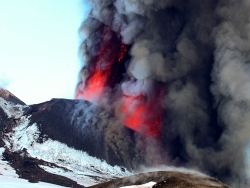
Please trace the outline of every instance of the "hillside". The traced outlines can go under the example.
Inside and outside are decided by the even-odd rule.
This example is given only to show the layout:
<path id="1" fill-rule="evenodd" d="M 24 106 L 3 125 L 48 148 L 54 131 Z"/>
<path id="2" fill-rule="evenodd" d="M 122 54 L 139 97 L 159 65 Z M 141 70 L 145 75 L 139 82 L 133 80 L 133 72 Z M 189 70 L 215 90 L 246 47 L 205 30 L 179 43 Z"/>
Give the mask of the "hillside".
<path id="1" fill-rule="evenodd" d="M 170 171 L 153 172 L 140 174 L 132 169 L 137 165 L 134 162 L 139 159 L 134 156 L 132 151 L 126 153 L 126 148 L 119 150 L 111 146 L 110 139 L 108 141 L 105 136 L 109 131 L 108 123 L 114 123 L 115 121 L 111 114 L 86 101 L 76 100 L 54 99 L 43 103 L 28 106 L 12 94 L 6 90 L 1 89 L 0 94 L 0 155 L 0 183 L 1 187 L 18 184 L 26 186 L 25 179 L 34 184 L 29 184 L 29 188 L 36 185 L 47 185 L 40 182 L 44 182 L 51 183 L 46 186 L 54 184 L 62 186 L 79 188 L 84 187 L 100 188 L 105 187 L 112 187 L 116 188 L 125 186 L 145 184 L 148 187 L 210 187 L 227 187 L 216 180 L 197 173 Z M 132 137 L 128 137 L 131 150 L 133 147 L 133 135 L 137 133 L 124 127 L 124 135 L 128 134 Z M 149 182 L 154 182 L 154 186 Z"/>

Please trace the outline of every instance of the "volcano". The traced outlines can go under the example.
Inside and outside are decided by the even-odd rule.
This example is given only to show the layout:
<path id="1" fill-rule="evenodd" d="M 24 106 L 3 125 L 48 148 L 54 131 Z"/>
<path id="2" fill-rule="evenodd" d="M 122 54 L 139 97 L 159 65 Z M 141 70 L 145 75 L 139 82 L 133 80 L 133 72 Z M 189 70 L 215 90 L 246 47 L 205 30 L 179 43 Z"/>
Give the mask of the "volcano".
<path id="1" fill-rule="evenodd" d="M 76 98 L 86 100 L 97 105 L 107 111 L 117 120 L 117 124 L 109 125 L 109 129 L 121 133 L 128 129 L 133 134 L 107 134 L 113 149 L 116 147 L 125 148 L 140 160 L 133 162 L 133 166 L 138 166 L 142 164 L 148 166 L 171 165 L 179 167 L 193 168 L 218 179 L 236 188 L 246 186 L 249 170 L 246 164 L 248 160 L 246 153 L 249 147 L 250 123 L 249 115 L 250 111 L 250 66 L 250 46 L 249 23 L 250 3 L 246 0 L 210 0 L 206 1 L 192 0 L 106 0 L 89 1 L 90 11 L 87 18 L 83 21 L 79 31 L 83 37 L 79 52 L 83 62 L 76 88 Z"/>
<path id="2" fill-rule="evenodd" d="M 139 136 L 138 132 L 124 126 L 123 131 L 118 133 L 111 129 L 108 125 L 120 126 L 112 114 L 97 106 L 87 101 L 81 100 L 51 99 L 53 100 L 33 105 L 26 105 L 9 91 L 0 89 L 0 129 L 1 133 L 0 142 L 0 152 L 1 156 L 0 165 L 0 184 L 2 188 L 8 185 L 17 186 L 25 186 L 32 187 L 32 185 L 53 187 L 53 184 L 69 187 L 76 187 L 76 188 L 93 186 L 96 187 L 120 187 L 130 185 L 138 185 L 153 181 L 156 186 L 169 185 L 174 181 L 178 185 L 185 176 L 186 181 L 205 187 L 228 187 L 217 181 L 202 174 L 199 183 L 193 180 L 200 173 L 187 171 L 177 172 L 173 169 L 163 172 L 132 176 L 135 172 L 136 166 L 146 160 L 141 156 L 136 156 L 134 152 L 136 146 L 133 137 Z M 123 136 L 124 142 L 129 143 L 127 148 L 119 148 L 119 144 L 112 142 L 112 138 L 105 138 L 109 135 L 118 136 Z M 118 178 L 128 177 L 126 181 Z M 25 178 L 29 182 L 24 182 Z M 111 180 L 111 182 L 103 183 Z"/>

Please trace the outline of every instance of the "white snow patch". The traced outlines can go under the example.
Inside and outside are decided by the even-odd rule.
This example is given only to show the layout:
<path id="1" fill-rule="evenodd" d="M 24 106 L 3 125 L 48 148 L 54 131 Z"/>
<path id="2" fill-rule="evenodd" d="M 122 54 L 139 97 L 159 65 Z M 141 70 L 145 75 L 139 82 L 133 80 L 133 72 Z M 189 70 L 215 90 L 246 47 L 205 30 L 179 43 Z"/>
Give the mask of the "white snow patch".
<path id="1" fill-rule="evenodd" d="M 87 186 L 91 185 L 105 181 L 115 178 L 127 176 L 132 174 L 127 170 L 117 166 L 109 166 L 106 162 L 101 160 L 94 157 L 89 156 L 86 152 L 79 151 L 69 147 L 65 144 L 49 139 L 40 144 L 36 141 L 40 133 L 36 124 L 29 126 L 29 118 L 24 116 L 20 118 L 19 125 L 14 128 L 13 132 L 6 135 L 7 136 L 4 140 L 6 145 L 10 150 L 15 151 L 22 151 L 23 148 L 26 148 L 28 153 L 33 157 L 47 161 L 52 163 L 56 163 L 60 167 L 62 167 L 60 174 L 78 182 L 80 184 Z M 59 169 L 52 169 L 55 167 L 50 167 L 40 166 L 49 172 L 57 174 Z M 62 169 L 67 169 L 68 172 L 64 171 L 63 173 Z"/>
<path id="2" fill-rule="evenodd" d="M 29 107 L 25 105 L 15 104 L 11 102 L 7 101 L 0 97 L 0 107 L 2 108 L 9 118 L 19 118 L 24 114 L 23 109 Z"/>
<path id="3" fill-rule="evenodd" d="M 122 188 L 151 188 L 157 183 L 155 182 L 150 182 L 145 184 L 139 185 L 135 185 L 129 186 L 119 187 Z"/>
<path id="4" fill-rule="evenodd" d="M 1 147 L 0 150 L 0 160 L 4 159 L 3 158 L 3 156 L 2 156 L 5 150 L 5 148 Z"/>
<path id="5" fill-rule="evenodd" d="M 64 187 L 52 184 L 42 182 L 36 183 L 32 183 L 28 182 L 28 180 L 21 179 L 17 178 L 1 176 L 0 174 L 0 187 L 3 188 L 62 188 Z"/>

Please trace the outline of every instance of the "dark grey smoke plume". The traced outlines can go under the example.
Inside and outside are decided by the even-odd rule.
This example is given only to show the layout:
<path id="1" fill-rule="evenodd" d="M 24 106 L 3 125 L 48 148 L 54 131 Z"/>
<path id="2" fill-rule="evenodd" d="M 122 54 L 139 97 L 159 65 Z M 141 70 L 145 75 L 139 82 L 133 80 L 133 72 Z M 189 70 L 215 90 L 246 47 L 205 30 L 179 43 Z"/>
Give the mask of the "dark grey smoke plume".
<path id="1" fill-rule="evenodd" d="M 101 104 L 109 104 L 110 109 L 116 111 L 116 107 L 119 102 L 119 98 L 107 97 L 111 95 L 116 96 L 120 93 L 132 93 L 145 92 L 150 96 L 152 91 L 150 89 L 155 82 L 160 83 L 166 91 L 165 97 L 154 99 L 160 101 L 164 110 L 159 143 L 160 147 L 149 145 L 149 153 L 158 153 L 157 157 L 151 160 L 166 161 L 166 165 L 174 165 L 197 169 L 221 180 L 233 187 L 243 187 L 246 181 L 245 152 L 250 135 L 250 0 L 245 0 L 102 0 L 89 0 L 92 6 L 89 16 L 80 29 L 88 37 L 81 46 L 80 51 L 86 61 L 80 75 L 78 90 L 83 89 L 87 77 L 91 69 L 91 59 L 97 56 L 100 49 L 100 43 L 112 37 L 99 32 L 104 25 L 111 29 L 123 43 L 129 46 L 129 54 L 125 63 L 125 69 L 122 79 L 110 88 L 101 100 Z M 122 136 L 117 133 L 117 138 L 111 137 L 117 144 L 122 143 Z M 118 126 L 113 128 L 119 132 Z M 138 80 L 132 83 L 131 80 Z"/>

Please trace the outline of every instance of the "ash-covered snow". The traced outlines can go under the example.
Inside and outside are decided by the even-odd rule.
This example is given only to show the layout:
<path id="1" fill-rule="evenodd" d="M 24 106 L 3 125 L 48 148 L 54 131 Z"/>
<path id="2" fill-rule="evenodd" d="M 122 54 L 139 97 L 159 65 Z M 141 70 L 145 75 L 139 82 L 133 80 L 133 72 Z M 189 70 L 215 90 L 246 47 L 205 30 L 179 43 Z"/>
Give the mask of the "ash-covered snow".
<path id="1" fill-rule="evenodd" d="M 86 152 L 79 151 L 69 147 L 65 144 L 49 139 L 46 140 L 42 143 L 38 143 L 37 140 L 40 134 L 40 133 L 36 124 L 29 125 L 29 117 L 22 116 L 19 121 L 18 126 L 15 127 L 11 133 L 6 134 L 4 141 L 7 147 L 14 152 L 17 151 L 22 151 L 25 147 L 31 157 L 37 158 L 51 163 L 55 163 L 60 167 L 56 168 L 47 166 L 39 166 L 49 172 L 67 177 L 75 181 L 80 184 L 85 186 L 89 186 L 95 184 L 112 179 L 127 176 L 132 174 L 129 171 L 123 168 L 116 166 L 109 166 L 106 162 L 101 160 L 94 157 L 89 156 Z"/>
<path id="2" fill-rule="evenodd" d="M 24 111 L 23 112 L 24 108 L 28 108 L 28 106 L 24 105 L 17 104 L 7 101 L 0 97 L 0 108 L 3 109 L 6 114 L 9 118 L 19 118 L 23 115 Z"/>
<path id="3" fill-rule="evenodd" d="M 28 188 L 26 187 L 33 188 L 45 188 L 43 187 L 50 188 L 59 188 L 62 186 L 59 186 L 43 182 L 35 183 L 36 184 L 28 182 L 28 180 L 20 179 L 16 173 L 16 171 L 11 167 L 7 161 L 4 161 L 3 157 L 2 155 L 5 150 L 5 148 L 0 148 L 0 187 L 3 188 Z"/>
<path id="4" fill-rule="evenodd" d="M 145 184 L 139 185 L 135 185 L 129 186 L 119 187 L 122 188 L 151 188 L 157 183 L 155 182 L 150 182 Z"/>
<path id="5" fill-rule="evenodd" d="M 18 178 L 18 175 L 17 175 L 15 170 L 8 164 L 8 162 L 3 160 L 3 156 L 2 156 L 5 150 L 5 148 L 0 148 L 0 177 L 5 176 L 5 178 L 11 177 L 14 178 Z"/>

